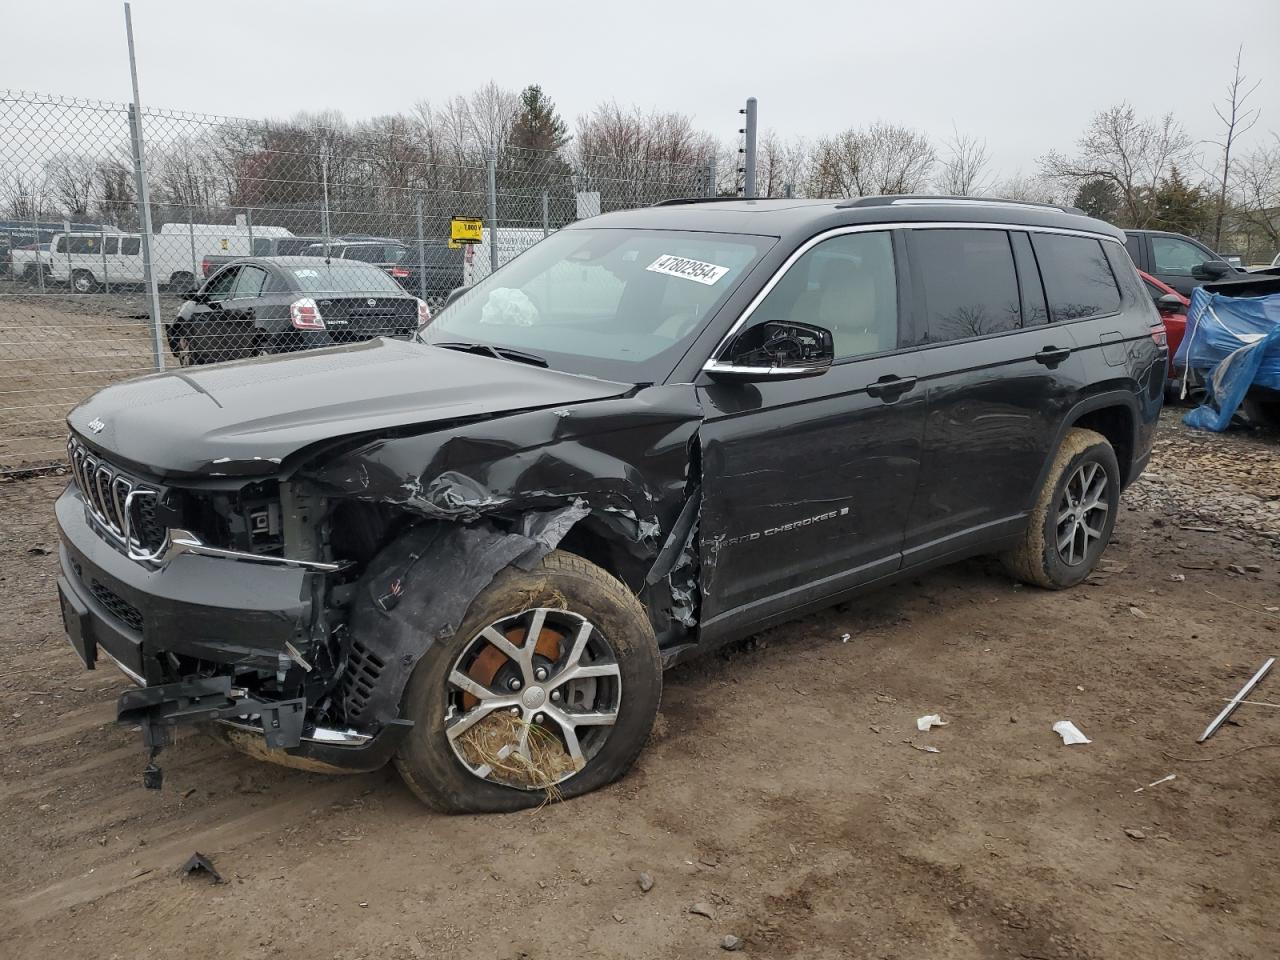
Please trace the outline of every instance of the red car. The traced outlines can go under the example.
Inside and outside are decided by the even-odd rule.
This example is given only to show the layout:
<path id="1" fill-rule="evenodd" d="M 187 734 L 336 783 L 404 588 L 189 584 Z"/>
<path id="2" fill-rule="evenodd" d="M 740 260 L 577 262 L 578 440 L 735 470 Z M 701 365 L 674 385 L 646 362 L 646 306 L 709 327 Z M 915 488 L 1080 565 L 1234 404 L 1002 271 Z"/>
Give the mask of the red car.
<path id="1" fill-rule="evenodd" d="M 1169 379 L 1171 383 L 1175 379 L 1174 356 L 1185 333 L 1187 320 L 1186 311 L 1190 303 L 1189 299 L 1161 281 L 1142 271 L 1138 271 L 1161 316 L 1166 332 L 1168 347 Z"/>

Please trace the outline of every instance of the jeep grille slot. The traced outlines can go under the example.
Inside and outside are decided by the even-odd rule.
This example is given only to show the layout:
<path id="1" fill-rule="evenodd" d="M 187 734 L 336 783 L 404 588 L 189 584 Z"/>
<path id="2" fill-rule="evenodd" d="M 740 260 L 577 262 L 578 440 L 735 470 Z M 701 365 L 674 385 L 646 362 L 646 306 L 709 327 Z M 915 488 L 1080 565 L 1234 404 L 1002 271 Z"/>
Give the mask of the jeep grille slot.
<path id="1" fill-rule="evenodd" d="M 153 552 L 163 544 L 165 531 L 158 518 L 159 491 L 143 484 L 91 452 L 75 437 L 68 439 L 68 461 L 72 477 L 90 513 L 104 531 L 122 546 L 125 526 L 125 507 L 130 494 L 134 494 L 129 522 L 131 542 L 137 547 Z"/>

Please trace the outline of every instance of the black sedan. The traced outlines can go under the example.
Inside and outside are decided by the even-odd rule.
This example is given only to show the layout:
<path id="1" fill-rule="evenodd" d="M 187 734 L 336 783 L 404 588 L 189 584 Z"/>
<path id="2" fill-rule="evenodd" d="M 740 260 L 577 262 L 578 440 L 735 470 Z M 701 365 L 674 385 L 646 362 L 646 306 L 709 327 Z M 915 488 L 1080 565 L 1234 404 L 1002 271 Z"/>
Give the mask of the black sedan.
<path id="1" fill-rule="evenodd" d="M 183 366 L 387 337 L 407 339 L 430 319 L 427 304 L 408 293 L 386 273 L 371 264 L 314 257 L 261 257 L 237 259 L 214 274 L 196 291 L 186 295 L 184 305 L 166 331 L 170 349 Z"/>

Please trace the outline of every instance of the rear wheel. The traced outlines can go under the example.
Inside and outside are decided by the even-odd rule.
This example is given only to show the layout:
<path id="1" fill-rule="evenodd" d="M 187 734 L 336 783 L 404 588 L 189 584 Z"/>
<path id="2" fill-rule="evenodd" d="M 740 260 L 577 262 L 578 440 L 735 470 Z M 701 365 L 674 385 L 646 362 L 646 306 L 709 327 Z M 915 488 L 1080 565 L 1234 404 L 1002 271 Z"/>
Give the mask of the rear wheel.
<path id="1" fill-rule="evenodd" d="M 418 663 L 404 695 L 403 714 L 415 723 L 394 761 L 409 787 L 429 806 L 450 813 L 511 811 L 589 792 L 622 776 L 639 755 L 656 716 L 661 690 L 661 666 L 656 641 L 644 607 L 621 583 L 591 562 L 555 550 L 531 573 L 508 567 L 476 599 L 454 637 L 434 643 Z"/>
<path id="2" fill-rule="evenodd" d="M 1246 396 L 1243 402 L 1243 409 L 1246 416 L 1253 425 L 1267 430 L 1280 431 L 1280 401 L 1274 400 L 1264 400 Z"/>
<path id="3" fill-rule="evenodd" d="M 92 273 L 86 270 L 75 270 L 71 275 L 70 280 L 70 284 L 73 290 L 77 293 L 86 294 L 94 292 L 98 287 L 97 282 Z"/>
<path id="4" fill-rule="evenodd" d="M 1120 474 L 1114 450 L 1105 437 L 1091 430 L 1076 428 L 1069 431 L 1056 454 L 1029 520 L 1023 542 L 1001 557 L 1007 571 L 1016 579 L 1048 589 L 1061 589 L 1078 584 L 1090 574 L 1110 540 L 1119 504 Z"/>

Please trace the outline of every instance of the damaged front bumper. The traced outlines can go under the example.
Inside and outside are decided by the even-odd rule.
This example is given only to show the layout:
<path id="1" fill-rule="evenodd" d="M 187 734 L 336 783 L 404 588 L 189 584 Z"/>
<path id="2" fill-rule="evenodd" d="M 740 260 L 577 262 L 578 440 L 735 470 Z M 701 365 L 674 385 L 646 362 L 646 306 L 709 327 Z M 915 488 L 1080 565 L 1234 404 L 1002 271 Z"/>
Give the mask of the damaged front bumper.
<path id="1" fill-rule="evenodd" d="M 405 731 L 404 724 L 388 723 L 375 733 L 315 723 L 304 697 L 273 697 L 249 691 L 237 678 L 257 676 L 284 680 L 304 669 L 297 651 L 307 649 L 320 593 L 313 580 L 325 573 L 295 565 L 257 563 L 181 551 L 158 569 L 131 560 L 93 530 L 79 494 L 70 486 L 55 505 L 61 537 L 58 588 L 67 638 L 89 670 L 102 658 L 110 660 L 141 689 L 124 692 L 118 704 L 119 722 L 142 725 L 147 745 L 154 749 L 167 742 L 169 729 L 181 723 L 219 720 L 242 748 L 255 738 L 264 749 L 253 753 L 286 765 L 350 772 L 378 769 L 392 756 Z"/>

